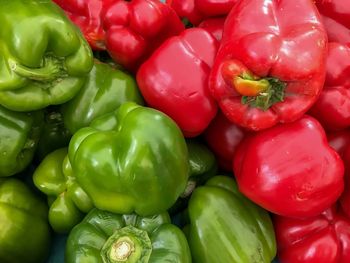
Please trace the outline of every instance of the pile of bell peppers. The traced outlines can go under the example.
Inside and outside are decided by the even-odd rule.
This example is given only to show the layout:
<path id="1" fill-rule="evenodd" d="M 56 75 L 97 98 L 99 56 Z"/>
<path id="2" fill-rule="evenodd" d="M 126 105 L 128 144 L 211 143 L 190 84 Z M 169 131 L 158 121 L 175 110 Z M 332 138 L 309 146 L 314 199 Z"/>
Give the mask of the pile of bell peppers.
<path id="1" fill-rule="evenodd" d="M 165 263 L 268 263 L 272 262 L 347 263 L 350 259 L 350 6 L 343 0 L 102 0 L 0 0 L 0 192 L 0 263 L 98 262 L 105 263 Z M 56 236 L 65 237 L 59 260 L 54 252 Z"/>

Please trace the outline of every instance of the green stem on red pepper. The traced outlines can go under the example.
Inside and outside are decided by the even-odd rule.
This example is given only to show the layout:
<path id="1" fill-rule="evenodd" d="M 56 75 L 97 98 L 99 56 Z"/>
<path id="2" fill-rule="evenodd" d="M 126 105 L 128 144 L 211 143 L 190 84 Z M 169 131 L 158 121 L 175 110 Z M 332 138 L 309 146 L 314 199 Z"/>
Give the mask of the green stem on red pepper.
<path id="1" fill-rule="evenodd" d="M 224 79 L 230 83 L 238 94 L 242 95 L 241 102 L 242 104 L 246 104 L 252 107 L 261 109 L 265 111 L 269 108 L 276 103 L 283 101 L 284 97 L 284 91 L 287 84 L 276 78 L 270 77 L 260 78 L 251 72 L 240 62 L 236 60 L 230 60 L 223 63 L 222 72 Z"/>

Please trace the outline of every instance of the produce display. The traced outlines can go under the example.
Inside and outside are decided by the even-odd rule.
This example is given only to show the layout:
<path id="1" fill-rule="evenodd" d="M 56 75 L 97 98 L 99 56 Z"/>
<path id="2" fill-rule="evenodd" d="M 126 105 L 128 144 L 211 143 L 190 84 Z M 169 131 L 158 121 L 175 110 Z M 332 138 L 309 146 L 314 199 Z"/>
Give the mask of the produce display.
<path id="1" fill-rule="evenodd" d="M 34 0 L 0 0 L 0 263 L 156 263 L 349 263 L 350 256 L 350 2 L 341 0 Z"/>

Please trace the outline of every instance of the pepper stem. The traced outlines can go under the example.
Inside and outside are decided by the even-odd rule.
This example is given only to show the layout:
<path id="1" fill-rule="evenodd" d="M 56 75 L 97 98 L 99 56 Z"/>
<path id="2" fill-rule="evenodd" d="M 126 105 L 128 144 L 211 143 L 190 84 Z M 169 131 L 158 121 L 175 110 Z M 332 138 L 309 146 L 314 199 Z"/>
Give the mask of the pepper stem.
<path id="1" fill-rule="evenodd" d="M 108 239 L 104 245 L 101 250 L 101 256 L 104 263 L 148 263 L 152 250 L 152 244 L 150 239 L 146 231 L 138 229 L 132 226 L 127 226 L 117 230 Z"/>
<path id="2" fill-rule="evenodd" d="M 52 56 L 47 56 L 42 59 L 44 60 L 43 61 L 41 67 L 36 68 L 32 68 L 22 65 L 15 61 L 10 61 L 10 66 L 13 71 L 17 74 L 25 78 L 37 81 L 51 81 L 55 79 L 56 79 L 64 74 L 63 64 L 62 60 Z"/>
<path id="3" fill-rule="evenodd" d="M 116 243 L 113 244 L 113 248 L 110 251 L 110 258 L 116 261 L 120 261 L 125 262 L 134 251 L 135 250 L 134 245 L 134 244 L 130 238 L 126 237 L 125 237 L 117 240 Z"/>
<path id="4" fill-rule="evenodd" d="M 249 106 L 261 109 L 265 111 L 266 110 L 276 103 L 283 101 L 284 97 L 284 91 L 287 84 L 276 78 L 271 77 L 267 77 L 261 78 L 252 73 L 245 65 L 238 60 L 233 59 L 223 62 L 221 70 L 222 75 L 225 81 L 234 88 L 237 93 L 242 96 L 241 99 L 241 103 L 249 105 Z"/>

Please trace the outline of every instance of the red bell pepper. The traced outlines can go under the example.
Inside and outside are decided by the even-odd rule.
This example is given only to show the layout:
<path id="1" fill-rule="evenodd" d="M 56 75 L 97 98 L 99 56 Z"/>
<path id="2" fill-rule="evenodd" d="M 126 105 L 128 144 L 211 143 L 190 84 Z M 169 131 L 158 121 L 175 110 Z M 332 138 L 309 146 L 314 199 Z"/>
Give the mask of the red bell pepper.
<path id="1" fill-rule="evenodd" d="M 192 24 L 196 26 L 202 21 L 207 18 L 211 17 L 220 16 L 224 16 L 228 14 L 234 5 L 238 0 L 166 0 L 166 3 L 170 5 L 177 13 L 181 18 L 186 18 Z"/>
<path id="2" fill-rule="evenodd" d="M 92 49 L 97 50 L 105 50 L 105 38 L 100 17 L 100 15 L 104 5 L 108 3 L 111 0 L 83 0 L 85 1 L 77 0 L 52 0 L 57 4 L 64 10 L 72 22 L 76 24 L 80 29 L 84 35 L 84 36 L 90 45 Z"/>
<path id="3" fill-rule="evenodd" d="M 350 127 L 350 42 L 349 45 L 332 42 L 329 46 L 327 62 L 327 69 L 325 85 L 317 101 L 311 109 L 310 114 L 317 118 L 326 130 L 339 130 Z"/>
<path id="4" fill-rule="evenodd" d="M 350 219 L 346 217 L 339 212 L 336 207 L 332 207 L 321 214 L 307 219 L 296 219 L 277 216 L 274 217 L 274 224 L 278 248 L 278 257 L 281 262 L 286 263 L 346 263 L 350 262 Z"/>
<path id="5" fill-rule="evenodd" d="M 339 200 L 342 209 L 346 215 L 350 218 L 350 130 L 349 129 L 330 133 L 327 135 L 329 144 L 336 150 L 343 160 L 345 168 L 345 187 L 343 192 Z"/>
<path id="6" fill-rule="evenodd" d="M 273 127 L 245 137 L 238 147 L 234 157 L 234 172 L 240 191 L 254 202 L 272 212 L 283 216 L 300 217 L 315 216 L 331 206 L 340 196 L 344 187 L 344 166 L 342 160 L 335 150 L 329 146 L 324 130 L 317 120 L 307 115 L 291 123 L 277 125 Z"/>
<path id="7" fill-rule="evenodd" d="M 179 36 L 173 37 L 164 42 L 152 55 L 148 60 L 144 62 L 137 73 L 137 82 L 140 90 L 147 104 L 169 115 L 178 125 L 182 130 L 186 137 L 193 137 L 198 135 L 204 131 L 215 116 L 217 109 L 216 101 L 210 96 L 208 89 L 208 78 L 218 47 L 218 42 L 212 35 L 205 30 L 200 28 L 192 28 L 186 30 Z"/>
<path id="8" fill-rule="evenodd" d="M 196 26 L 197 25 L 204 19 L 203 15 L 199 13 L 195 6 L 195 0 L 166 0 L 166 3 L 172 7 L 181 19 L 187 19 L 191 24 Z M 186 24 L 187 20 L 185 23 Z"/>
<path id="9" fill-rule="evenodd" d="M 222 112 L 219 111 L 214 119 L 207 128 L 204 133 L 204 137 L 206 142 L 209 147 L 213 152 L 217 158 L 218 163 L 220 168 L 226 171 L 232 171 L 232 166 L 234 154 L 239 144 L 242 140 L 247 132 L 240 127 L 234 124 L 227 119 Z"/>
<path id="10" fill-rule="evenodd" d="M 344 0 L 317 0 L 316 4 L 319 11 L 323 16 L 324 20 L 324 23 L 329 35 L 330 41 L 334 42 L 345 43 L 350 43 L 350 5 L 348 1 Z"/>
<path id="11" fill-rule="evenodd" d="M 127 69 L 135 72 L 138 68 L 140 64 L 144 62 L 153 52 L 157 48 L 167 39 L 172 36 L 177 35 L 185 29 L 180 19 L 172 8 L 157 0 L 130 0 L 132 1 L 121 0 L 117 1 L 112 1 L 102 12 L 103 24 L 106 34 L 106 44 L 107 50 L 113 59 L 119 64 Z"/>
<path id="12" fill-rule="evenodd" d="M 275 125 L 279 122 L 283 123 L 295 121 L 303 115 L 315 102 L 323 87 L 325 75 L 325 64 L 327 52 L 327 36 L 317 9 L 312 1 L 298 0 L 291 1 L 287 0 L 274 1 L 268 0 L 243 0 L 234 5 L 225 22 L 223 37 L 210 77 L 209 87 L 212 94 L 219 103 L 220 107 L 229 120 L 244 127 L 254 130 L 261 130 Z"/>
<path id="13" fill-rule="evenodd" d="M 216 17 L 214 18 L 209 18 L 205 20 L 202 21 L 198 26 L 198 27 L 206 29 L 209 32 L 214 35 L 214 36 L 219 42 L 221 41 L 223 32 L 224 24 L 226 17 Z"/>

